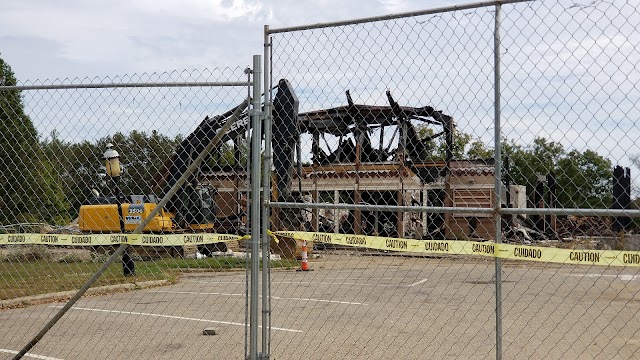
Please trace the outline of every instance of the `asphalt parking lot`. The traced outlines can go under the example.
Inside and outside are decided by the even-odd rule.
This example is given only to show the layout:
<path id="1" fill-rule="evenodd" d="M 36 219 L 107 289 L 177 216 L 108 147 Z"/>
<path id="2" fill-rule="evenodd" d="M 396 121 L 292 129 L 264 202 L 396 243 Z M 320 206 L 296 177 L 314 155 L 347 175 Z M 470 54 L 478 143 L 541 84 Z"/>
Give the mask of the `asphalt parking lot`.
<path id="1" fill-rule="evenodd" d="M 334 254 L 312 261 L 312 272 L 272 271 L 272 359 L 415 359 L 432 358 L 495 359 L 495 289 L 493 261 L 484 259 L 417 258 Z M 30 351 L 30 358 L 48 359 L 240 359 L 244 357 L 245 339 L 245 272 L 187 273 L 174 285 L 84 298 Z M 523 263 L 506 263 L 503 269 L 503 346 L 505 359 L 545 358 L 560 359 L 627 359 L 640 357 L 640 271 L 633 268 L 618 269 Z M 64 304 L 50 303 L 0 311 L 0 358 L 8 359 L 39 331 L 42 326 Z M 201 335 L 204 328 L 216 328 L 217 336 Z"/>

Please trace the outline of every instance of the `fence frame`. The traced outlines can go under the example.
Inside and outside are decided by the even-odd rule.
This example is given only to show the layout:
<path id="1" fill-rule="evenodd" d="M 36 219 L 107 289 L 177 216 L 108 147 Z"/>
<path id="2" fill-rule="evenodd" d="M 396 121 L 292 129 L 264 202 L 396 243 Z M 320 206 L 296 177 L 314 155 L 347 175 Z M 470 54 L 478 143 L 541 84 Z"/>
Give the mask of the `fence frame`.
<path id="1" fill-rule="evenodd" d="M 502 240 L 502 220 L 505 215 L 566 215 L 589 216 L 624 216 L 632 218 L 640 218 L 640 210 L 624 209 L 557 208 L 503 208 L 501 204 L 502 168 L 501 143 L 501 57 L 501 38 L 500 33 L 501 27 L 502 5 L 536 1 L 534 0 L 497 0 L 444 7 L 348 20 L 278 28 L 270 28 L 267 24 L 264 29 L 265 85 L 268 81 L 269 87 L 273 88 L 273 80 L 267 77 L 267 73 L 272 65 L 271 52 L 267 49 L 272 49 L 270 35 L 276 34 L 360 24 L 473 9 L 494 7 L 495 11 L 493 36 L 494 56 L 494 153 L 495 195 L 493 208 L 476 208 L 405 206 L 381 205 L 369 205 L 338 203 L 299 203 L 263 200 L 263 216 L 269 213 L 271 209 L 326 209 L 396 211 L 408 211 L 416 213 L 475 213 L 486 214 L 493 217 L 495 221 L 495 243 L 500 244 Z M 503 337 L 502 320 L 502 261 L 499 257 L 495 257 L 495 271 L 494 275 L 495 283 L 495 358 L 501 360 L 503 354 L 502 341 Z M 268 147 L 264 157 L 271 161 L 272 157 L 270 146 L 271 135 L 269 122 L 269 137 L 265 138 Z M 269 103 L 265 93 L 265 110 Z M 265 120 L 269 117 L 270 113 L 265 113 Z M 265 166 L 271 164 L 265 161 Z"/>
<path id="2" fill-rule="evenodd" d="M 504 216 L 520 215 L 622 216 L 640 219 L 640 210 L 622 209 L 572 208 L 503 208 L 501 196 L 503 160 L 501 150 L 502 127 L 501 110 L 501 49 L 502 5 L 534 1 L 530 0 L 496 0 L 379 16 L 332 22 L 277 28 L 264 27 L 264 55 L 254 55 L 252 69 L 246 71 L 254 76 L 251 81 L 209 82 L 115 82 L 100 84 L 63 84 L 0 86 L 0 91 L 128 88 L 185 87 L 246 87 L 253 90 L 251 99 L 246 99 L 212 141 L 159 203 L 149 216 L 131 234 L 138 234 L 174 195 L 177 189 L 221 140 L 225 131 L 238 116 L 241 110 L 251 102 L 252 138 L 248 140 L 252 154 L 249 167 L 250 231 L 251 236 L 250 249 L 251 259 L 247 289 L 248 333 L 245 333 L 245 357 L 251 359 L 269 359 L 271 351 L 271 292 L 270 247 L 271 209 L 321 209 L 368 210 L 423 213 L 472 214 L 485 214 L 494 218 L 495 244 L 502 243 L 503 232 L 501 224 Z M 303 203 L 272 201 L 270 193 L 273 155 L 272 148 L 272 92 L 274 88 L 272 76 L 272 46 L 271 35 L 275 34 L 369 23 L 458 11 L 491 7 L 495 9 L 493 37 L 494 107 L 494 154 L 495 194 L 493 208 L 406 206 L 382 205 Z M 117 258 L 125 252 L 129 245 L 121 244 L 102 266 L 13 359 L 20 359 L 39 342 Z M 494 257 L 495 299 L 495 358 L 501 360 L 503 355 L 502 300 L 502 259 Z M 262 148 L 262 138 L 266 142 Z M 261 325 L 261 334 L 257 331 Z"/>
<path id="3" fill-rule="evenodd" d="M 66 84 L 32 85 L 0 86 L 0 92 L 7 91 L 53 90 L 76 89 L 134 88 L 192 87 L 245 87 L 254 89 L 254 97 L 256 90 L 258 95 L 253 105 L 254 119 L 259 125 L 260 108 L 259 104 L 260 90 L 260 55 L 256 55 L 253 62 L 255 75 L 252 81 L 186 82 L 129 83 L 131 82 L 96 84 Z M 240 104 L 211 141 L 192 163 L 146 218 L 141 222 L 131 234 L 140 234 L 144 229 L 177 192 L 178 188 L 184 184 L 188 178 L 200 165 L 213 149 L 217 146 L 245 108 L 249 105 L 250 98 L 247 98 Z M 123 242 L 117 249 L 102 265 L 65 304 L 18 353 L 14 356 L 14 360 L 22 359 L 50 330 L 100 277 L 116 259 L 124 254 L 130 246 Z M 253 301 L 257 306 L 258 291 L 253 287 L 254 277 L 250 280 L 252 284 L 251 293 L 247 295 L 252 299 L 252 316 L 254 311 L 257 313 L 257 308 L 253 309 Z M 253 330 L 257 331 L 257 320 L 252 317 L 249 326 Z M 256 266 L 252 263 L 252 276 L 255 268 L 257 282 L 258 259 L 255 255 Z M 260 210 L 260 206 L 253 206 L 258 214 Z M 252 251 L 258 251 L 257 246 L 252 246 Z M 252 193 L 259 198 L 259 191 Z M 255 242 L 260 241 L 254 235 Z M 250 69 L 246 69 L 245 73 L 249 73 Z M 258 132 L 261 126 L 257 126 Z"/>

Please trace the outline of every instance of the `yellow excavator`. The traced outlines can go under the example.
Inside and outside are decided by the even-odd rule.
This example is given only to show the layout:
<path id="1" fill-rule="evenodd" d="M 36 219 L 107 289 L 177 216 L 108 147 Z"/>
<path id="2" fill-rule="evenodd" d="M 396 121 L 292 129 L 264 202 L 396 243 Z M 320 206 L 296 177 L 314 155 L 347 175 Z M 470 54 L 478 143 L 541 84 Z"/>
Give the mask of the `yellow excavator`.
<path id="1" fill-rule="evenodd" d="M 81 206 L 79 215 L 78 224 L 81 231 L 91 233 L 104 233 L 131 232 L 157 207 L 154 198 L 134 196 L 131 200 L 121 197 L 111 197 L 105 198 L 95 197 L 92 202 Z M 204 232 L 213 231 L 215 220 L 215 206 L 211 187 L 199 186 L 194 190 L 189 189 L 184 192 L 196 194 L 193 200 L 182 204 L 189 212 L 181 218 L 181 212 L 173 212 L 163 209 L 144 227 L 143 232 L 148 233 Z"/>

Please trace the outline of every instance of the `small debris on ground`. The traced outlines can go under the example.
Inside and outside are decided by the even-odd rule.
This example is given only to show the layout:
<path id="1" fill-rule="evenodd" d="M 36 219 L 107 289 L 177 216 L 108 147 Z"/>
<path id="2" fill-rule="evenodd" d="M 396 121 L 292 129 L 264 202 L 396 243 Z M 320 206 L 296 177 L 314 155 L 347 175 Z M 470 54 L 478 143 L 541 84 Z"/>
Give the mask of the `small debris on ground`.
<path id="1" fill-rule="evenodd" d="M 206 336 L 213 335 L 217 335 L 217 333 L 216 329 L 210 328 L 205 328 L 203 331 L 203 335 L 208 335 Z"/>

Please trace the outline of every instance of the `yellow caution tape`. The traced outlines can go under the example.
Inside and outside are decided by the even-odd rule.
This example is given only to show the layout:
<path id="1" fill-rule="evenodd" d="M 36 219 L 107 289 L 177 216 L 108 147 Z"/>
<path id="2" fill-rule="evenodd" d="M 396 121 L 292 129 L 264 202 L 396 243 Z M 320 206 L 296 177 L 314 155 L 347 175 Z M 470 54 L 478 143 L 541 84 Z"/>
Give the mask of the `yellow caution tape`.
<path id="1" fill-rule="evenodd" d="M 640 251 L 590 250 L 581 250 L 528 246 L 508 244 L 498 244 L 491 242 L 481 242 L 450 240 L 418 240 L 346 234 L 281 231 L 275 233 L 282 237 L 290 237 L 295 239 L 355 247 L 411 253 L 426 254 L 477 255 L 506 259 L 568 264 L 577 264 L 607 266 L 629 266 L 640 267 Z"/>
<path id="2" fill-rule="evenodd" d="M 569 264 L 580 264 L 606 266 L 631 266 L 640 267 L 640 251 L 591 250 L 564 249 L 506 244 L 496 244 L 492 242 L 480 242 L 449 240 L 419 240 L 346 234 L 281 231 L 277 232 L 267 232 L 278 243 L 278 237 L 291 237 L 295 239 L 372 249 L 427 254 L 477 255 L 507 259 Z M 91 234 L 81 235 L 59 234 L 41 234 L 25 233 L 23 234 L 0 234 L 0 245 L 21 245 L 34 244 L 68 246 L 101 246 L 118 245 L 124 243 L 143 246 L 171 246 L 200 245 L 249 239 L 251 236 L 241 236 L 230 234 L 199 233 L 195 234 L 169 234 L 165 235 L 147 234 Z"/>
<path id="3" fill-rule="evenodd" d="M 270 230 L 267 230 L 267 234 L 271 237 L 272 237 L 275 243 L 278 244 L 279 242 L 279 240 L 275 233 Z"/>
<path id="4" fill-rule="evenodd" d="M 241 236 L 229 234 L 199 233 L 191 234 L 168 234 L 164 235 L 148 234 L 91 234 L 81 235 L 59 234 L 44 234 L 23 233 L 19 234 L 0 234 L 0 245 L 20 245 L 35 244 L 50 245 L 73 246 L 101 246 L 118 245 L 124 243 L 131 245 L 152 246 L 169 246 L 200 245 L 240 240 L 243 238 Z"/>

